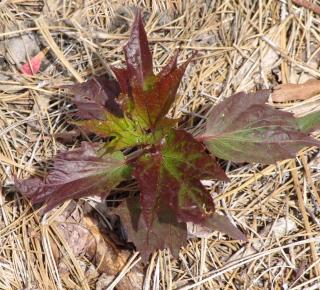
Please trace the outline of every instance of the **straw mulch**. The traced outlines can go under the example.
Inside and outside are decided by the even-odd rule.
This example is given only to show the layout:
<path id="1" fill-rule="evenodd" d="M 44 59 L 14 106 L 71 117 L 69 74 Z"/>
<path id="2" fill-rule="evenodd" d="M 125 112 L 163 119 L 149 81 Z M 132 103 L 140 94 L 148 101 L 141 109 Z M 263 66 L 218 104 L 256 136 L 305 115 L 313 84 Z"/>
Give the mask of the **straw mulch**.
<path id="1" fill-rule="evenodd" d="M 181 63 L 195 50 L 199 51 L 197 58 L 187 69 L 172 116 L 183 116 L 183 127 L 194 133 L 201 132 L 207 115 L 213 105 L 237 91 L 272 87 L 280 83 L 301 83 L 308 79 L 319 78 L 320 42 L 320 17 L 304 8 L 293 5 L 290 0 L 239 0 L 162 0 L 156 1 L 136 0 L 70 1 L 48 0 L 16 0 L 0 2 L 0 190 L 0 289 L 115 289 L 233 289 L 320 289 L 319 245 L 320 183 L 320 155 L 317 149 L 309 148 L 301 152 L 295 160 L 286 160 L 270 166 L 224 163 L 231 181 L 227 184 L 211 182 L 207 184 L 214 196 L 218 211 L 225 214 L 248 235 L 249 243 L 232 240 L 222 233 L 213 232 L 209 237 L 191 239 L 186 247 L 180 250 L 179 259 L 173 259 L 166 250 L 154 253 L 148 266 L 144 268 L 137 253 L 108 245 L 108 230 L 115 224 L 104 219 L 104 208 L 95 197 L 67 203 L 41 217 L 13 187 L 13 177 L 25 178 L 31 175 L 44 175 L 54 155 L 59 151 L 80 146 L 79 137 L 71 140 L 68 145 L 57 140 L 57 135 L 72 129 L 69 123 L 74 106 L 61 86 L 81 81 L 108 71 L 108 64 L 119 65 L 124 61 L 122 47 L 127 39 L 134 7 L 143 7 L 148 35 L 152 45 L 155 67 L 159 71 L 177 47 L 181 48 Z M 21 64 L 45 47 L 49 49 L 39 73 L 31 77 L 21 74 Z M 320 95 L 306 101 L 276 105 L 301 116 L 320 107 Z M 83 252 L 88 247 L 81 242 L 89 243 L 95 254 Z M 96 225 L 95 220 L 105 225 L 105 233 Z M 97 259 L 98 243 L 100 253 Z"/>

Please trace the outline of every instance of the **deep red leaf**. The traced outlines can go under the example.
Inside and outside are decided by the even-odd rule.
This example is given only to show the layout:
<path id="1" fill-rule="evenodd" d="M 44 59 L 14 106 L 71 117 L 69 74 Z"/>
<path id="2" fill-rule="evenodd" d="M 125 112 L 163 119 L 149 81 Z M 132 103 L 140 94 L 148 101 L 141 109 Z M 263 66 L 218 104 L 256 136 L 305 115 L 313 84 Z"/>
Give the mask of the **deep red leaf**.
<path id="1" fill-rule="evenodd" d="M 175 58 L 168 64 L 160 74 L 149 79 L 148 88 L 132 87 L 132 94 L 136 113 L 140 118 L 141 121 L 149 127 L 154 128 L 161 126 L 161 122 L 170 109 L 175 100 L 176 94 L 183 75 L 187 66 L 193 58 L 194 53 L 188 60 L 179 67 L 174 66 L 176 62 Z"/>
<path id="2" fill-rule="evenodd" d="M 177 61 L 179 54 L 179 50 L 177 49 L 174 53 L 174 54 L 168 62 L 162 69 L 158 76 L 162 78 L 163 77 L 167 76 L 169 74 L 174 70 L 177 68 Z"/>
<path id="3" fill-rule="evenodd" d="M 134 198 L 127 198 L 119 207 L 114 210 L 115 214 L 119 215 L 128 236 L 128 241 L 132 241 L 141 255 L 144 262 L 146 263 L 151 253 L 156 250 L 161 250 L 168 247 L 174 256 L 178 256 L 179 251 L 182 246 L 186 244 L 187 240 L 187 231 L 186 224 L 178 222 L 175 215 L 171 209 L 159 203 L 152 227 L 147 227 L 145 222 L 142 216 L 138 197 Z"/>
<path id="4" fill-rule="evenodd" d="M 124 158 L 121 152 L 117 152 L 113 154 L 109 154 L 102 157 L 97 156 L 96 148 L 88 143 L 83 143 L 80 149 L 59 154 L 54 161 L 53 168 L 44 180 L 36 177 L 25 180 L 16 180 L 16 186 L 20 192 L 29 198 L 34 205 L 42 202 L 46 202 L 46 211 L 51 209 L 69 199 L 78 198 L 95 194 L 105 195 L 113 188 L 119 184 L 123 180 L 130 177 L 131 172 L 130 168 L 125 163 Z"/>
<path id="5" fill-rule="evenodd" d="M 320 142 L 312 138 L 302 131 L 299 127 L 296 120 L 291 113 L 278 110 L 266 104 L 265 103 L 270 93 L 269 89 L 255 93 L 246 94 L 242 92 L 234 95 L 214 107 L 208 119 L 205 133 L 196 139 L 204 141 L 208 149 L 215 155 L 223 159 L 241 162 L 257 162 L 266 164 L 270 164 L 277 161 L 294 157 L 299 150 L 306 146 L 319 146 Z"/>
<path id="6" fill-rule="evenodd" d="M 141 205 L 146 223 L 149 227 L 153 225 L 156 210 L 161 200 L 177 214 L 179 221 L 190 221 L 198 223 L 204 220 L 210 212 L 214 211 L 214 205 L 211 197 L 199 180 L 204 179 L 214 179 L 229 180 L 224 172 L 216 162 L 214 158 L 205 152 L 205 147 L 194 139 L 190 134 L 182 130 L 171 130 L 159 146 L 152 152 L 144 155 L 137 160 L 135 164 L 134 175 L 137 179 L 141 194 Z"/>
<path id="7" fill-rule="evenodd" d="M 120 90 L 120 93 L 125 94 L 127 94 L 130 98 L 131 96 L 131 92 L 130 83 L 129 79 L 130 79 L 128 71 L 126 68 L 117 68 L 113 66 L 110 66 L 111 69 L 114 73 L 118 81 Z"/>
<path id="8" fill-rule="evenodd" d="M 119 68 L 111 67 L 120 85 L 122 108 L 125 113 L 138 121 L 143 128 L 148 128 L 155 129 L 166 126 L 161 122 L 170 109 L 174 101 L 181 79 L 188 64 L 193 59 L 193 55 L 183 64 L 177 68 L 177 63 L 178 51 L 176 51 L 173 57 L 156 77 L 153 72 L 152 58 L 148 44 L 146 33 L 144 29 L 140 11 L 137 11 L 128 43 L 124 48 L 126 59 L 127 68 Z"/>
<path id="9" fill-rule="evenodd" d="M 133 24 L 129 40 L 124 49 L 127 67 L 128 74 L 130 79 L 131 86 L 137 87 L 144 88 L 148 78 L 152 77 L 153 73 L 152 56 L 150 51 L 146 33 L 144 28 L 140 10 L 137 10 Z"/>
<path id="10" fill-rule="evenodd" d="M 73 101 L 78 109 L 78 116 L 83 119 L 98 119 L 103 120 L 108 112 L 109 112 L 117 116 L 122 116 L 123 114 L 120 106 L 117 101 L 117 97 L 119 96 L 120 90 L 118 82 L 114 80 L 110 80 L 107 75 L 103 75 L 105 76 L 96 77 L 83 83 L 73 85 L 66 88 L 75 95 Z"/>

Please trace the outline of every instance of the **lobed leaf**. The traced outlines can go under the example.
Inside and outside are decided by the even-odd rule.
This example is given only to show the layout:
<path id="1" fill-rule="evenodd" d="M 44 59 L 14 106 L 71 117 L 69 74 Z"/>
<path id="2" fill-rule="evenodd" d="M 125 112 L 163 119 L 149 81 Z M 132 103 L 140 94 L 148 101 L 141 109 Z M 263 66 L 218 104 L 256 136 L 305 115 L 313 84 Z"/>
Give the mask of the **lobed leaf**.
<path id="1" fill-rule="evenodd" d="M 178 50 L 159 75 L 155 76 L 153 72 L 152 59 L 147 39 L 146 33 L 144 29 L 140 10 L 136 14 L 128 43 L 124 46 L 127 68 L 117 68 L 111 67 L 119 83 L 121 95 L 122 109 L 127 115 L 138 121 L 143 128 L 148 129 L 156 129 L 160 127 L 168 126 L 167 121 L 162 120 L 168 112 L 175 99 L 176 92 L 188 63 L 192 60 L 193 56 L 181 66 L 177 67 Z"/>
<path id="2" fill-rule="evenodd" d="M 173 211 L 163 204 L 159 204 L 152 227 L 147 227 L 144 218 L 143 218 L 138 197 L 133 198 L 128 198 L 123 202 L 121 203 L 119 207 L 115 209 L 114 213 L 120 216 L 123 225 L 126 231 L 128 238 L 128 240 L 133 242 L 140 253 L 144 262 L 146 262 L 152 252 L 156 250 L 160 250 L 168 247 L 174 256 L 177 256 L 181 247 L 187 243 L 187 229 L 185 223 L 179 223 Z"/>
<path id="3" fill-rule="evenodd" d="M 312 138 L 307 134 L 300 130 L 296 120 L 291 113 L 278 110 L 268 105 L 264 104 L 270 94 L 270 90 L 264 90 L 259 92 L 246 94 L 242 92 L 234 95 L 214 107 L 208 119 L 205 133 L 197 139 L 205 143 L 210 152 L 223 159 L 241 162 L 258 162 L 268 164 L 281 160 L 294 157 L 299 150 L 306 146 L 320 145 L 320 142 Z"/>
<path id="4" fill-rule="evenodd" d="M 190 134 L 182 130 L 170 130 L 168 134 L 158 147 L 154 147 L 154 151 L 141 156 L 136 162 L 133 174 L 137 180 L 141 194 L 140 198 L 143 216 L 148 227 L 152 226 L 159 203 L 163 202 L 176 213 L 179 221 L 200 223 L 211 213 L 214 211 L 214 204 L 210 195 L 201 183 L 201 179 L 214 179 L 229 180 L 224 172 L 218 165 L 213 157 L 206 153 L 205 148 L 201 143 L 196 141 Z"/>
<path id="5" fill-rule="evenodd" d="M 16 180 L 15 185 L 21 193 L 31 199 L 32 204 L 37 204 L 42 202 L 46 202 L 46 212 L 51 209 L 69 199 L 78 198 L 95 194 L 105 195 L 122 181 L 130 176 L 131 172 L 131 168 L 125 164 L 124 156 L 121 152 L 117 152 L 100 157 L 97 155 L 96 148 L 88 143 L 83 142 L 81 148 L 76 150 L 58 154 L 54 161 L 53 168 L 49 173 L 47 177 L 43 180 L 37 177 L 24 180 Z"/>
<path id="6" fill-rule="evenodd" d="M 144 131 L 134 122 L 132 120 L 125 117 L 123 118 L 119 118 L 115 116 L 108 115 L 105 120 L 89 120 L 74 122 L 86 130 L 96 134 L 102 137 L 115 137 L 108 146 L 114 150 L 120 150 L 126 148 L 135 146 L 147 143 L 149 135 L 146 135 Z"/>
<path id="7" fill-rule="evenodd" d="M 132 93 L 136 114 L 140 117 L 140 121 L 152 128 L 157 128 L 166 114 L 167 114 L 175 100 L 176 94 L 183 75 L 187 66 L 194 56 L 191 56 L 186 62 L 179 67 L 175 67 L 175 61 L 164 68 L 164 71 L 158 75 L 153 77 L 148 80 L 148 86 L 144 88 L 136 87 L 132 87 Z"/>

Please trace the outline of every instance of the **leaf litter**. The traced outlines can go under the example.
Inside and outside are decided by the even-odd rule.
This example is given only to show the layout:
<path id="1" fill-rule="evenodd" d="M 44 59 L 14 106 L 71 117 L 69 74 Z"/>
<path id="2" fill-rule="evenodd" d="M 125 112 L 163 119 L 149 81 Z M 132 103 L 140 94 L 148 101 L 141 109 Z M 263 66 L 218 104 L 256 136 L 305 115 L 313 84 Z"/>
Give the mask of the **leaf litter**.
<path id="1" fill-rule="evenodd" d="M 223 200 L 225 195 L 233 197 L 231 200 L 226 199 L 229 209 L 232 204 L 236 202 L 234 210 L 240 209 L 241 223 L 244 225 L 253 225 L 253 230 L 255 225 L 259 227 L 263 227 L 263 220 L 255 219 L 255 217 L 260 216 L 266 218 L 271 218 L 265 213 L 270 210 L 279 212 L 285 214 L 285 213 L 282 207 L 285 204 L 281 202 L 281 198 L 286 201 L 284 194 L 280 193 L 280 195 L 276 189 L 279 185 L 281 188 L 281 181 L 284 181 L 290 170 L 286 167 L 286 163 L 280 163 L 280 167 L 276 168 L 275 166 L 269 166 L 262 170 L 258 166 L 249 167 L 245 166 L 244 168 L 240 169 L 234 168 L 233 170 L 231 166 L 231 177 L 232 181 L 224 190 L 223 197 L 217 200 Z M 172 279 L 171 273 L 172 273 L 170 269 L 179 269 L 181 265 L 180 266 L 171 261 L 168 265 L 168 258 L 165 252 L 161 252 L 158 257 L 156 254 L 153 258 L 153 262 L 149 267 L 149 269 L 155 269 L 154 276 L 152 275 L 146 277 L 147 281 L 153 285 L 157 285 L 157 277 L 161 277 L 160 282 L 166 285 L 178 285 L 177 277 L 178 280 L 179 275 L 175 278 Z M 220 73 L 227 67 L 226 62 L 221 61 L 216 65 L 210 64 L 213 66 L 209 66 L 212 59 L 219 59 L 220 53 L 213 52 L 209 57 L 203 59 L 204 65 L 202 69 L 203 85 L 205 87 L 199 87 L 195 86 L 200 92 L 205 88 L 212 91 L 212 96 L 217 97 L 214 87 L 209 87 L 213 84 L 205 81 L 204 75 L 210 74 L 211 68 L 216 67 L 220 67 Z M 206 98 L 200 99 L 190 99 L 192 84 L 197 84 L 197 77 L 191 79 L 189 87 L 191 88 L 183 94 L 183 98 L 177 102 L 177 106 L 185 105 L 184 109 L 190 109 L 190 112 L 195 107 L 201 103 L 205 102 Z M 208 254 L 212 254 L 211 249 L 201 243 L 195 241 L 195 242 L 190 243 L 188 247 L 183 250 L 182 255 L 194 255 L 195 251 L 200 251 L 201 255 Z M 185 268 L 188 272 L 187 276 L 191 279 L 196 279 L 195 276 L 201 273 L 201 267 L 197 268 L 200 272 L 192 267 L 192 265 L 199 265 L 200 256 L 196 256 L 189 260 L 184 260 L 183 264 Z M 275 177 L 269 181 L 272 185 L 275 182 L 279 182 L 271 192 L 267 190 L 262 191 L 259 195 L 259 189 L 253 191 L 251 185 L 255 184 L 259 185 L 260 181 L 272 176 L 272 174 L 276 174 L 276 173 L 281 175 L 273 175 Z M 52 151 L 57 149 L 54 147 L 50 147 L 50 143 L 46 143 L 45 145 L 41 145 L 41 151 L 35 150 L 36 154 L 32 158 L 36 157 L 36 160 L 39 160 L 39 155 L 44 150 L 45 152 L 41 155 L 42 159 L 46 158 L 46 154 L 50 154 L 50 150 L 47 148 L 53 148 Z M 255 201 L 254 196 L 259 196 L 259 204 L 260 204 L 260 200 L 265 201 L 264 206 L 260 207 L 257 205 L 250 208 L 246 206 L 251 196 L 251 202 Z M 224 251 L 225 247 L 224 243 L 221 247 L 219 243 L 215 242 L 214 251 L 220 256 L 224 256 L 229 254 Z M 299 253 L 299 250 L 304 250 L 308 251 L 308 247 L 310 242 L 307 238 L 306 243 L 299 245 L 293 244 L 294 249 L 294 253 Z M 230 267 L 230 271 L 226 273 L 227 277 L 232 277 L 232 280 L 228 282 L 233 284 L 239 281 L 243 281 L 239 275 L 231 276 L 234 272 L 233 272 Z M 220 279 L 218 274 L 210 283 L 207 279 L 205 283 L 211 287 L 215 284 L 217 288 L 218 286 L 214 283 L 224 283 L 224 279 Z M 192 15 L 195 15 L 200 12 L 195 8 L 185 8 L 186 13 L 185 17 Z M 273 261 L 277 262 L 279 257 L 272 254 L 265 253 L 264 259 Z M 253 277 L 255 274 L 258 278 L 260 272 L 264 270 L 263 268 L 256 267 L 252 273 Z M 288 194 L 292 196 L 290 189 L 290 179 L 288 179 L 289 184 L 283 188 Z M 252 12 L 250 12 L 243 7 L 240 7 L 239 11 L 245 15 Z M 294 210 L 294 203 L 288 202 L 287 208 L 289 211 Z M 217 82 L 222 78 L 226 77 L 226 73 L 225 75 L 215 75 L 214 78 Z M 53 277 L 49 278 L 49 281 L 58 281 L 57 283 L 59 284 L 59 279 Z M 185 31 L 191 30 L 191 27 L 187 24 L 183 29 Z M 246 192 L 242 192 L 241 189 L 243 184 L 245 184 L 247 189 Z M 54 110 L 49 114 L 54 122 Z M 227 208 L 222 205 L 219 205 L 220 210 L 227 210 Z M 76 279 L 78 274 L 73 274 L 70 279 Z M 201 11 L 201 13 L 213 13 L 209 10 Z M 271 198 L 267 197 L 266 193 L 273 193 Z M 290 242 L 295 240 L 291 240 L 291 235 L 285 240 Z M 294 49 L 289 53 L 294 57 L 295 50 Z M 308 150 L 305 154 L 312 154 L 313 150 Z M 318 174 L 312 168 L 311 175 Z M 60 148 L 58 149 L 63 149 L 63 146 L 60 144 L 55 144 Z M 262 6 L 262 13 L 267 13 L 263 11 L 267 6 Z M 259 176 L 261 171 L 264 174 L 262 179 Z M 254 217 L 249 214 L 252 213 L 252 208 L 254 208 Z M 294 257 L 297 261 L 301 258 L 295 255 Z M 9 212 L 6 213 L 10 217 L 11 212 L 9 207 Z M 210 241 L 215 241 L 215 235 L 214 235 Z M 306 21 L 308 16 L 305 16 L 302 21 Z M 192 117 L 189 121 L 191 125 L 193 123 Z M 280 6 L 275 6 L 274 10 L 275 9 L 280 9 Z M 228 54 L 227 47 L 223 52 Z M 231 243 L 232 246 L 237 246 L 237 243 Z M 283 273 L 282 272 L 276 277 L 281 277 Z M 299 231 L 302 231 L 303 227 L 302 225 L 299 229 Z M 5 276 L 10 280 L 10 274 Z M 299 26 L 296 26 L 295 29 L 300 30 Z M 12 227 L 7 227 L 6 230 L 12 229 Z M 276 280 L 276 283 L 281 283 L 280 280 Z M 237 4 L 235 4 L 234 9 L 237 9 Z M 180 115 L 179 110 L 177 110 L 177 115 Z M 297 65 L 293 61 L 292 66 Z M 204 26 L 208 23 L 204 23 L 202 27 L 206 27 Z M 185 280 L 182 284 L 187 282 L 189 280 Z M 271 248 L 275 245 L 270 245 L 269 248 Z M 313 268 L 311 268 L 311 276 L 312 274 Z M 274 275 L 271 271 L 269 275 Z M 160 11 L 164 8 L 159 7 Z M 238 269 L 241 269 L 241 266 L 238 266 Z M 245 27 L 246 23 L 241 26 Z M 239 214 L 235 217 L 239 218 Z M 292 40 L 297 42 L 297 39 Z M 316 186 L 319 183 L 315 182 Z M 181 29 L 183 28 L 174 28 L 177 29 Z M 222 5 L 221 9 L 224 9 Z M 294 19 L 289 21 L 295 21 Z M 159 55 L 161 57 L 161 51 Z M 10 101 L 8 105 L 11 105 Z M 309 259 L 308 255 L 307 257 L 308 261 Z M 10 145 L 11 146 L 17 146 L 15 145 Z M 231 75 L 233 73 L 231 70 Z M 168 11 L 170 12 L 170 8 Z M 171 31 L 175 31 L 174 29 Z M 14 150 L 14 154 L 16 154 Z M 41 284 L 41 280 L 37 280 L 40 281 Z M 85 287 L 82 289 L 86 289 Z"/>

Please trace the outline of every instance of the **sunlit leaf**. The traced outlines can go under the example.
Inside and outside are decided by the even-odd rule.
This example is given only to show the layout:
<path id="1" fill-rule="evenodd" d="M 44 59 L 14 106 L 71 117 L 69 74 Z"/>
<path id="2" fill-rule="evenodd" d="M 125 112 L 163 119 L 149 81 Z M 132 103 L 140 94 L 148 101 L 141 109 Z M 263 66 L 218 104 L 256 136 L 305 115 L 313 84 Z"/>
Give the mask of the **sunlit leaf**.
<path id="1" fill-rule="evenodd" d="M 176 93 L 185 70 L 190 61 L 193 59 L 193 54 L 185 63 L 177 67 L 178 50 L 172 58 L 159 74 L 156 77 L 153 72 L 151 53 L 148 44 L 140 11 L 136 15 L 129 40 L 127 44 L 124 48 L 126 59 L 127 69 L 122 69 L 111 67 L 120 85 L 121 93 L 126 94 L 122 99 L 122 107 L 124 111 L 133 118 L 139 121 L 140 125 L 145 128 L 156 129 L 154 128 L 164 127 L 163 119 L 170 109 L 175 100 Z"/>
<path id="2" fill-rule="evenodd" d="M 320 145 L 320 142 L 312 138 L 300 130 L 295 119 L 291 113 L 278 110 L 270 106 L 265 104 L 270 92 L 267 90 L 254 93 L 238 93 L 228 98 L 213 108 L 207 122 L 206 131 L 198 140 L 202 140 L 213 154 L 223 159 L 241 162 L 258 162 L 268 164 L 281 160 L 294 157 L 299 150 L 306 146 Z"/>
<path id="3" fill-rule="evenodd" d="M 128 74 L 130 79 L 131 86 L 143 88 L 147 85 L 147 80 L 154 75 L 153 74 L 152 56 L 150 51 L 146 33 L 144 28 L 140 9 L 136 13 L 134 21 L 132 27 L 129 40 L 124 49 L 127 67 Z"/>
<path id="4" fill-rule="evenodd" d="M 320 129 L 320 111 L 316 111 L 299 118 L 297 118 L 297 123 L 299 128 L 302 132 L 309 133 L 316 130 Z"/>
<path id="5" fill-rule="evenodd" d="M 121 118 L 115 117 L 117 116 L 108 115 L 105 120 L 88 120 L 73 122 L 78 125 L 85 130 L 96 134 L 102 137 L 114 137 L 108 145 L 108 147 L 114 150 L 119 150 L 140 145 L 154 144 L 157 142 L 159 142 L 162 137 L 163 131 L 162 129 L 155 131 L 151 134 L 147 134 L 136 122 L 126 117 Z M 172 125 L 178 120 L 170 119 L 163 119 L 164 124 Z"/>

